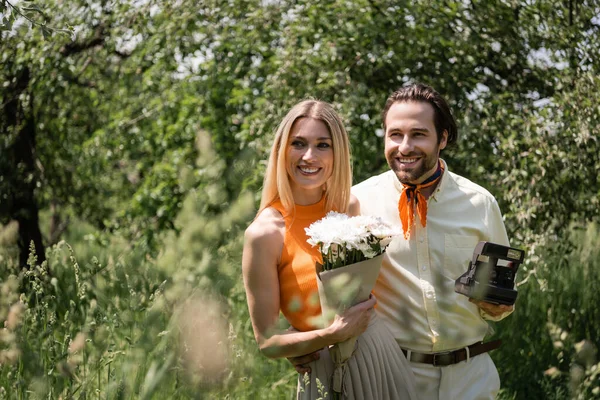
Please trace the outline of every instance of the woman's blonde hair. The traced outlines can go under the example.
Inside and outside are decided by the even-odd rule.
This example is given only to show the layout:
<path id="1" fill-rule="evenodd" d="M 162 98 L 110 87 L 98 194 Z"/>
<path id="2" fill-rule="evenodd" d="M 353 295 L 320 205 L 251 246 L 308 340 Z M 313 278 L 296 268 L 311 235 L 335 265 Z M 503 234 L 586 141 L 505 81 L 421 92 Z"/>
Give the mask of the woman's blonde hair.
<path id="1" fill-rule="evenodd" d="M 333 157 L 333 171 L 325 186 L 326 209 L 341 212 L 347 212 L 350 198 L 350 190 L 352 182 L 352 169 L 350 159 L 350 148 L 348 136 L 340 117 L 330 104 L 316 100 L 306 100 L 297 104 L 289 111 L 280 124 L 276 132 L 269 158 L 263 185 L 260 207 L 258 213 L 268 207 L 279 198 L 286 212 L 292 213 L 295 205 L 286 167 L 286 147 L 288 143 L 291 129 L 296 121 L 302 118 L 310 118 L 321 121 L 326 125 L 332 138 Z"/>

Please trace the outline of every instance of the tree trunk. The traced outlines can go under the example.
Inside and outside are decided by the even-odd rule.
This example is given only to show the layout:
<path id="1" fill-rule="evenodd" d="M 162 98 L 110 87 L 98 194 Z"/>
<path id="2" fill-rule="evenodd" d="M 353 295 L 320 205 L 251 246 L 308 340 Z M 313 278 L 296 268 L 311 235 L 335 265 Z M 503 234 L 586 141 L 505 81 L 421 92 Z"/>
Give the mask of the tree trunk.
<path id="1" fill-rule="evenodd" d="M 20 255 L 19 262 L 22 267 L 26 266 L 30 251 L 30 245 L 32 241 L 34 244 L 38 264 L 45 260 L 45 250 L 43 245 L 41 232 L 39 226 L 38 207 L 35 203 L 35 199 L 31 198 L 31 202 L 28 204 L 22 204 L 19 208 L 19 215 L 16 219 L 19 224 L 19 237 L 18 242 Z"/>
<path id="2" fill-rule="evenodd" d="M 19 222 L 19 238 L 18 242 L 20 253 L 20 266 L 26 267 L 29 254 L 29 248 L 32 241 L 35 247 L 38 263 L 45 261 L 45 253 L 39 223 L 39 211 L 35 196 L 35 190 L 38 180 L 38 175 L 35 165 L 35 133 L 36 127 L 31 109 L 33 93 L 29 93 L 29 104 L 23 105 L 24 100 L 20 99 L 21 95 L 27 92 L 30 80 L 29 68 L 26 68 L 18 72 L 11 91 L 13 95 L 5 105 L 4 110 L 7 127 L 13 127 L 14 131 L 7 133 L 16 135 L 8 148 L 9 170 L 10 174 L 8 178 L 11 183 L 9 190 L 11 198 L 9 202 L 8 217 Z"/>
<path id="3" fill-rule="evenodd" d="M 58 242 L 62 234 L 66 231 L 68 227 L 70 222 L 70 218 L 68 216 L 63 219 L 60 213 L 59 208 L 56 201 L 52 201 L 50 205 L 50 209 L 51 215 L 50 220 L 50 224 L 48 237 L 46 241 L 46 245 L 51 246 Z"/>

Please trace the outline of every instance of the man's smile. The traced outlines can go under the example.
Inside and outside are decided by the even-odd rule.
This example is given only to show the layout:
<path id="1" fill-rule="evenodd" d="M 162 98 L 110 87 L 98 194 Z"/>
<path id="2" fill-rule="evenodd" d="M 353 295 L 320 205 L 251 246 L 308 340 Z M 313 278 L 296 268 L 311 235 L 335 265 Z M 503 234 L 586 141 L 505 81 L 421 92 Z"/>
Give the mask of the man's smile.
<path id="1" fill-rule="evenodd" d="M 403 164 L 411 164 L 416 162 L 417 160 L 418 162 L 418 158 L 397 158 L 398 161 Z"/>

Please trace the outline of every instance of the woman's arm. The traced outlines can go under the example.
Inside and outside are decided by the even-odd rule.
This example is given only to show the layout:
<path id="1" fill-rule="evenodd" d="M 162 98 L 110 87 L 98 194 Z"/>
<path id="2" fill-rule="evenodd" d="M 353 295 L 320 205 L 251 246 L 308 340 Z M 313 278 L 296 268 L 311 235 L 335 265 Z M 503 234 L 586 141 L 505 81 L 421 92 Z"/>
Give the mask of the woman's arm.
<path id="1" fill-rule="evenodd" d="M 375 300 L 371 299 L 348 309 L 343 315 L 335 317 L 334 322 L 327 328 L 304 332 L 277 331 L 277 322 L 280 310 L 279 298 L 280 298 L 277 268 L 283 244 L 285 225 L 280 215 L 271 209 L 267 209 L 246 229 L 242 263 L 243 275 L 250 315 L 256 340 L 262 353 L 271 358 L 300 356 L 363 333 L 367 328 Z"/>

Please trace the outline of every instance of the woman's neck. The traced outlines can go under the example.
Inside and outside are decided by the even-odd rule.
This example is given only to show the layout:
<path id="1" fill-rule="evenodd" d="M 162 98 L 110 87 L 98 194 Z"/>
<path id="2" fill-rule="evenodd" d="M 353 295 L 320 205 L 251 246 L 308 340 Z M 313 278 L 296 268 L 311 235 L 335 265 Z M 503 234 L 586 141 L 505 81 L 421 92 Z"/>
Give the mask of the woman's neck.
<path id="1" fill-rule="evenodd" d="M 292 188 L 292 194 L 294 199 L 294 203 L 301 206 L 305 206 L 315 204 L 319 202 L 322 198 L 324 193 L 323 189 L 319 187 L 320 188 L 310 189 L 301 188 L 296 189 Z"/>

